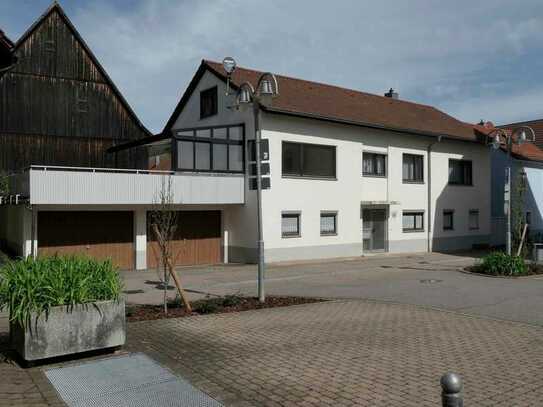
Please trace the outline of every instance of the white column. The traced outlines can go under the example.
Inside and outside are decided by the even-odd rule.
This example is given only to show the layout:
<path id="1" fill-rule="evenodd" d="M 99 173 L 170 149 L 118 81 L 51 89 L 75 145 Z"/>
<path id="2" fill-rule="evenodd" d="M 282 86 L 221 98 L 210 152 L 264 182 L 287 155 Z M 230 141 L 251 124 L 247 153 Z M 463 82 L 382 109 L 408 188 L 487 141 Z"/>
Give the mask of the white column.
<path id="1" fill-rule="evenodd" d="M 24 208 L 23 204 L 17 208 L 19 213 L 21 214 L 21 226 L 22 253 L 23 257 L 27 257 L 37 253 L 37 212 L 25 208 Z"/>
<path id="2" fill-rule="evenodd" d="M 145 209 L 139 209 L 134 212 L 134 232 L 135 252 L 135 256 L 136 270 L 145 270 L 147 267 L 147 213 Z"/>
<path id="3" fill-rule="evenodd" d="M 228 231 L 227 229 L 223 229 L 223 259 L 224 263 L 228 263 L 229 262 L 228 251 L 229 241 L 228 243 L 229 236 Z"/>

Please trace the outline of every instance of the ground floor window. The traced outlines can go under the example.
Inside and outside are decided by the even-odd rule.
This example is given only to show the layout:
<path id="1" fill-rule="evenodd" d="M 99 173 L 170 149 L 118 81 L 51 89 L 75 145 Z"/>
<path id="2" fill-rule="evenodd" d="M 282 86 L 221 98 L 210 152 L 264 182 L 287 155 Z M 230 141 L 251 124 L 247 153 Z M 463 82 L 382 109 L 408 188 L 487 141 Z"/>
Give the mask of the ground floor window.
<path id="1" fill-rule="evenodd" d="M 300 224 L 301 214 L 298 212 L 292 213 L 282 213 L 281 226 L 282 237 L 298 237 L 301 235 L 300 230 Z"/>
<path id="2" fill-rule="evenodd" d="M 321 236 L 337 235 L 337 212 L 321 212 L 320 219 L 320 232 Z"/>
<path id="3" fill-rule="evenodd" d="M 469 229 L 472 230 L 478 230 L 479 228 L 479 210 L 470 210 L 469 213 Z"/>
<path id="4" fill-rule="evenodd" d="M 453 230 L 454 228 L 454 211 L 450 210 L 444 210 L 443 213 L 443 230 Z"/>
<path id="5" fill-rule="evenodd" d="M 404 232 L 423 231 L 424 229 L 424 211 L 404 211 L 402 215 L 402 226 Z"/>

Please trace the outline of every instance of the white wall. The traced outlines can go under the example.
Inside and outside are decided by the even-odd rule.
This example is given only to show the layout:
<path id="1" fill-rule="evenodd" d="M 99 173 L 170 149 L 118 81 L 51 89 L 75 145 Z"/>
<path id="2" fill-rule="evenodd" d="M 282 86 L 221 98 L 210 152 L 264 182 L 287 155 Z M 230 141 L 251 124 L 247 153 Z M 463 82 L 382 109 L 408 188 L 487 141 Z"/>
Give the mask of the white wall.
<path id="1" fill-rule="evenodd" d="M 331 257 L 339 255 L 362 255 L 362 236 L 361 203 L 368 201 L 390 201 L 388 225 L 389 250 L 394 252 L 427 251 L 428 211 L 428 186 L 427 147 L 437 139 L 395 133 L 278 115 L 265 115 L 263 136 L 270 141 L 271 190 L 263 192 L 264 230 L 268 261 L 313 257 Z M 449 247 L 454 250 L 461 243 L 469 247 L 480 239 L 485 239 L 489 236 L 490 198 L 489 174 L 490 164 L 488 151 L 484 146 L 465 142 L 444 141 L 433 146 L 432 161 L 432 227 L 435 231 L 435 242 L 440 250 Z M 281 141 L 291 141 L 331 145 L 336 146 L 337 180 L 324 180 L 283 178 L 281 172 Z M 461 158 L 473 160 L 474 187 L 448 186 L 448 158 Z M 424 184 L 403 184 L 402 179 L 402 153 L 412 153 L 424 156 Z M 362 177 L 362 151 L 383 152 L 388 154 L 387 178 Z M 282 238 L 281 233 L 281 211 L 302 211 L 301 238 Z M 425 210 L 425 231 L 407 233 L 402 231 L 402 210 Z M 320 236 L 320 213 L 323 209 L 338 211 L 338 236 Z M 451 231 L 442 231 L 442 209 L 455 209 L 455 229 Z M 478 209 L 480 213 L 480 230 L 470 231 L 467 226 L 469 209 Z"/>

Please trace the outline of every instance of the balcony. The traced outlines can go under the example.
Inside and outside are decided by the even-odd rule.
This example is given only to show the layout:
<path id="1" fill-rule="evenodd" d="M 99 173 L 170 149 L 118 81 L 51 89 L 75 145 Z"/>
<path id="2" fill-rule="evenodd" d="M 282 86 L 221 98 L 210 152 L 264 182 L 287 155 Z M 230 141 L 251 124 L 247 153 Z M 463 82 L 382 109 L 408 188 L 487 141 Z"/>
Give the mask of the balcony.
<path id="1" fill-rule="evenodd" d="M 22 173 L 11 176 L 9 182 L 11 195 L 26 199 L 33 205 L 149 205 L 155 203 L 164 182 L 171 178 L 173 199 L 173 204 L 186 205 L 229 204 L 245 204 L 244 174 L 180 173 L 166 171 L 158 171 L 42 166 L 32 166 Z"/>

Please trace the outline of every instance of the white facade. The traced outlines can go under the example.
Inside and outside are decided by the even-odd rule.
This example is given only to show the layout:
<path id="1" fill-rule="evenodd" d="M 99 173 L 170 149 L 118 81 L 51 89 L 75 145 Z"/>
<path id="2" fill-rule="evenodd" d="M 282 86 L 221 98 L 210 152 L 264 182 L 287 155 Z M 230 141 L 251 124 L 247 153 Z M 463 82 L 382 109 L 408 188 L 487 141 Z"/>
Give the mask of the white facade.
<path id="1" fill-rule="evenodd" d="M 268 139 L 270 148 L 271 189 L 263 191 L 263 229 L 266 262 L 363 255 L 363 227 L 362 212 L 364 208 L 383 208 L 386 214 L 385 252 L 418 252 L 432 250 L 448 250 L 471 249 L 473 245 L 489 243 L 490 230 L 490 153 L 487 147 L 477 143 L 398 133 L 263 112 L 261 123 L 262 138 Z M 210 73 L 206 73 L 175 122 L 174 129 L 245 123 L 247 140 L 254 138 L 253 125 L 250 114 L 228 108 L 233 100 L 225 96 L 226 87 L 223 81 Z M 336 146 L 336 179 L 311 179 L 282 176 L 282 141 Z M 256 191 L 249 191 L 246 180 L 245 205 L 225 210 L 224 226 L 229 238 L 229 256 L 231 261 L 254 261 L 256 256 Z M 402 179 L 402 159 L 404 152 L 424 156 L 424 181 L 420 183 L 404 183 Z M 471 160 L 472 164 L 473 186 L 448 185 L 449 159 Z M 387 154 L 387 177 L 362 177 L 362 155 L 364 151 Z M 214 86 L 218 86 L 218 115 L 199 120 L 199 92 Z M 281 213 L 299 213 L 301 217 L 300 237 L 283 237 L 281 229 Z M 403 211 L 420 211 L 424 213 L 424 226 L 422 231 L 406 232 L 402 228 Z M 337 234 L 320 236 L 320 212 L 337 212 Z M 452 230 L 443 230 L 443 210 L 454 211 L 454 226 Z M 476 211 L 478 228 L 469 228 L 469 211 Z M 427 187 L 431 176 L 431 189 Z"/>

